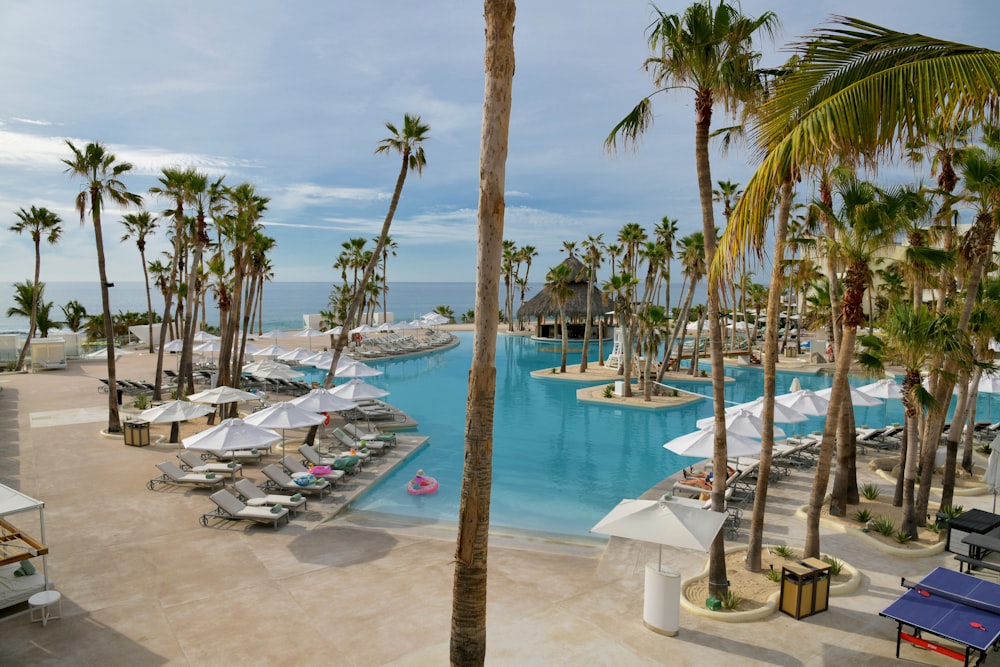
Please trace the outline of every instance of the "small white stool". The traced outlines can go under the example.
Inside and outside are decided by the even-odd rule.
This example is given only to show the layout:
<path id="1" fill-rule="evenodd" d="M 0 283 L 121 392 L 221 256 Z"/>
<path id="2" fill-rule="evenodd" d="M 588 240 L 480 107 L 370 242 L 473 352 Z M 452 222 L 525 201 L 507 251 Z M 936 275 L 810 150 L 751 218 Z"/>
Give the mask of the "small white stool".
<path id="1" fill-rule="evenodd" d="M 44 628 L 49 620 L 61 618 L 61 595 L 58 591 L 52 590 L 46 590 L 32 595 L 28 600 L 30 622 L 36 622 L 40 621 Z M 55 611 L 53 614 L 53 606 L 55 606 Z"/>

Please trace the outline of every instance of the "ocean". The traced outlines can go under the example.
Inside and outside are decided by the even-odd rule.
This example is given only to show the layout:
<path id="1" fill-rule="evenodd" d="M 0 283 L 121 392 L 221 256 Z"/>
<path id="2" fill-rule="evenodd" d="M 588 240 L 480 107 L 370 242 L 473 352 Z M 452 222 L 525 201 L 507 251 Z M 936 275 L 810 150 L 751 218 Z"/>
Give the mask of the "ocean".
<path id="1" fill-rule="evenodd" d="M 391 282 L 386 299 L 388 312 L 393 313 L 395 321 L 412 320 L 442 305 L 450 307 L 459 322 L 463 313 L 473 309 L 475 301 L 475 283 L 419 283 Z M 327 309 L 328 298 L 332 285 L 328 282 L 275 282 L 264 285 L 263 329 L 299 330 L 304 327 L 303 314 L 315 314 Z M 101 313 L 101 297 L 98 282 L 45 282 L 45 288 L 44 300 L 54 303 L 53 318 L 58 320 L 62 316 L 59 307 L 74 299 L 80 302 L 91 315 Z M 146 312 L 146 298 L 143 282 L 116 282 L 110 290 L 111 312 Z M 0 333 L 27 333 L 28 319 L 19 317 L 6 317 L 7 310 L 14 305 L 12 297 L 14 290 L 12 285 L 0 285 Z M 163 297 L 154 291 L 152 297 L 154 311 L 162 315 Z M 208 323 L 218 327 L 218 311 L 209 303 Z"/>

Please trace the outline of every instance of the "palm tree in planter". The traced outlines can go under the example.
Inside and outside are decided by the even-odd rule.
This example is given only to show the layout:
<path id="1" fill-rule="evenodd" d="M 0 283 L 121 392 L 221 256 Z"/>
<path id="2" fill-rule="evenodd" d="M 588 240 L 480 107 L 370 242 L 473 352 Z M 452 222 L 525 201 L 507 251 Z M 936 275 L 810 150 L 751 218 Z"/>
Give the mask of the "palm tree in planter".
<path id="1" fill-rule="evenodd" d="M 107 277 L 101 214 L 105 200 L 123 206 L 141 206 L 142 200 L 140 195 L 129 192 L 121 178 L 133 168 L 128 162 L 119 162 L 102 144 L 95 142 L 89 143 L 81 151 L 68 139 L 67 144 L 74 156 L 70 159 L 64 159 L 63 163 L 67 166 L 66 173 L 83 179 L 83 185 L 75 203 L 82 224 L 89 209 L 95 236 L 105 334 L 107 345 L 108 382 L 113 388 L 116 384 L 113 323 L 108 292 L 110 286 Z M 115 392 L 109 392 L 109 404 L 108 433 L 121 433 L 121 425 Z"/>
<path id="2" fill-rule="evenodd" d="M 65 319 L 63 323 L 73 332 L 79 332 L 84 325 L 84 322 L 88 317 L 85 307 L 77 300 L 72 300 L 60 308 Z"/>
<path id="3" fill-rule="evenodd" d="M 123 215 L 122 223 L 126 230 L 121 239 L 122 243 L 134 237 L 139 252 L 143 269 L 145 289 L 147 300 L 147 311 L 149 346 L 149 353 L 154 353 L 153 330 L 153 311 L 152 306 L 149 273 L 145 253 L 147 237 L 155 232 L 157 228 L 157 218 L 145 210 L 138 213 Z"/>
<path id="4" fill-rule="evenodd" d="M 550 269 L 546 276 L 546 286 L 549 290 L 551 299 L 557 307 L 559 312 L 561 332 L 561 359 L 560 372 L 565 374 L 568 351 L 568 323 L 566 319 L 566 303 L 573 296 L 572 282 L 574 278 L 572 269 L 566 263 L 560 263 Z"/>
<path id="5" fill-rule="evenodd" d="M 38 302 L 41 298 L 40 287 L 40 246 L 43 236 L 50 245 L 57 243 L 62 233 L 61 220 L 56 214 L 43 207 L 39 208 L 32 206 L 29 212 L 22 208 L 14 214 L 18 221 L 8 228 L 19 235 L 27 231 L 30 235 L 34 246 L 35 261 L 34 286 L 33 296 L 30 303 L 29 328 L 28 336 L 19 355 L 16 367 L 19 371 L 23 367 L 24 360 L 37 326 L 38 308 Z"/>

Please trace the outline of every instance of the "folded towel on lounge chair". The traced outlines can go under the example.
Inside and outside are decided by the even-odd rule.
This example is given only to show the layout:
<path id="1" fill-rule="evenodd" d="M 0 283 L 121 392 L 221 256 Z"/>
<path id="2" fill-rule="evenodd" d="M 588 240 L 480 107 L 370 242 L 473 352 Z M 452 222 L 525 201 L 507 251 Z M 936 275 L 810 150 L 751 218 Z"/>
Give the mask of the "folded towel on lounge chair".
<path id="1" fill-rule="evenodd" d="M 248 505 L 255 506 L 264 505 L 284 507 L 293 512 L 307 508 L 307 501 L 300 492 L 290 496 L 282 494 L 268 494 L 256 486 L 248 479 L 244 478 L 238 481 L 234 486 L 235 491 L 245 499 Z"/>
<path id="2" fill-rule="evenodd" d="M 186 472 L 171 462 L 167 461 L 155 465 L 164 474 L 147 482 L 147 488 L 153 490 L 157 484 L 172 484 L 214 488 L 216 486 L 224 486 L 225 482 L 223 477 L 214 478 L 202 473 Z"/>

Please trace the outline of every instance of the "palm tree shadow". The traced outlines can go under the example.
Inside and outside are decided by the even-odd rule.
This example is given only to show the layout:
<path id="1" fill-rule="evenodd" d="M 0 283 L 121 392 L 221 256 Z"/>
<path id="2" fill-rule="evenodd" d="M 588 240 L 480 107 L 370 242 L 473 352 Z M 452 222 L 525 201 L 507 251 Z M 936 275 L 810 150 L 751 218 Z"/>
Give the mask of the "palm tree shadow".
<path id="1" fill-rule="evenodd" d="M 300 561 L 330 567 L 346 567 L 382 559 L 397 546 L 398 541 L 386 532 L 367 529 L 361 529 L 343 525 L 330 525 L 308 531 L 292 540 L 289 545 L 290 552 Z"/>

